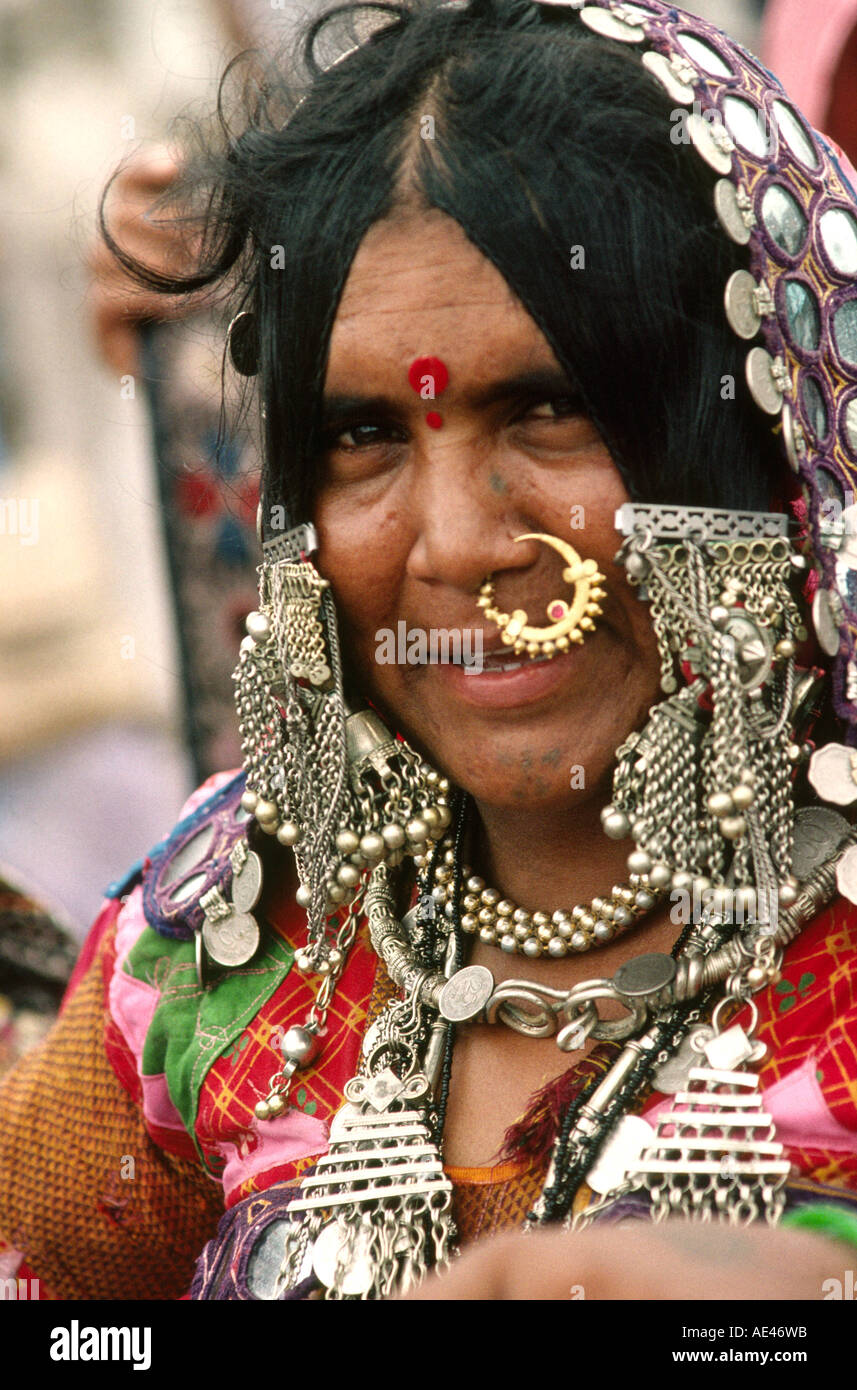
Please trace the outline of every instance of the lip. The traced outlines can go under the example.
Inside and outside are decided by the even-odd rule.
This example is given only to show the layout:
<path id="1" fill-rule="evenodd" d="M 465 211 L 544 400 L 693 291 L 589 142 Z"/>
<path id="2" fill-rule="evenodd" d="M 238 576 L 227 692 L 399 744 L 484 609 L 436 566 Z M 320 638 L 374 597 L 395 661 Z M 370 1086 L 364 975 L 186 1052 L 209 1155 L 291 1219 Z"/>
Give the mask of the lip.
<path id="1" fill-rule="evenodd" d="M 483 708 L 508 709 L 539 703 L 562 685 L 579 655 L 574 647 L 567 653 L 560 654 L 547 661 L 523 663 L 518 670 L 474 673 L 467 672 L 461 665 L 445 664 L 436 666 L 437 676 L 455 698 L 466 704 Z"/>

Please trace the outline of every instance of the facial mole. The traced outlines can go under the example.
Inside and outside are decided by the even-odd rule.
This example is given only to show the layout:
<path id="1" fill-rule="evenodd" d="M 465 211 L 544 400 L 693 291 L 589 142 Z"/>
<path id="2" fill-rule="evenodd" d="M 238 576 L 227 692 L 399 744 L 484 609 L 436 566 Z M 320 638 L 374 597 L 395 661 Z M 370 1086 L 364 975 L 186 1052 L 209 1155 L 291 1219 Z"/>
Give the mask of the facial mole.
<path id="1" fill-rule="evenodd" d="M 508 485 L 498 473 L 494 472 L 489 476 L 489 485 L 492 491 L 498 495 L 504 495 L 508 493 Z"/>

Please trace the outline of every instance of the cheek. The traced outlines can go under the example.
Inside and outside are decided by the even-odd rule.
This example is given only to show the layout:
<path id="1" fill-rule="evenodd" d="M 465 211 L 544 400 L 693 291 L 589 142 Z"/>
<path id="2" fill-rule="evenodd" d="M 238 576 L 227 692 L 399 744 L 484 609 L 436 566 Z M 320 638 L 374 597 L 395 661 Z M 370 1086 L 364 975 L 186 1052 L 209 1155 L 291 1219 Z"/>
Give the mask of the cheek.
<path id="1" fill-rule="evenodd" d="M 321 499 L 317 507 L 315 523 L 319 534 L 320 548 L 318 562 L 320 572 L 331 582 L 340 618 L 340 635 L 350 650 L 363 655 L 370 639 L 374 650 L 375 634 L 395 612 L 409 544 L 402 519 L 388 507 L 358 508 L 335 499 Z"/>

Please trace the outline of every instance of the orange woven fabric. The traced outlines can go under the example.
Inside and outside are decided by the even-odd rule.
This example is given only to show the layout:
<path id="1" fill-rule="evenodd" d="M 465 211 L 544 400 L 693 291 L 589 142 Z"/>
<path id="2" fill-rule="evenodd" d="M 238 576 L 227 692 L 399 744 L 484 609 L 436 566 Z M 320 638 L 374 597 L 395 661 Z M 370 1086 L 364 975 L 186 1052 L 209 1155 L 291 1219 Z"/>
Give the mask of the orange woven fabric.
<path id="1" fill-rule="evenodd" d="M 453 1210 L 461 1245 L 521 1225 L 541 1192 L 547 1168 L 544 1164 L 529 1165 L 525 1163 L 505 1162 L 491 1167 L 475 1168 L 448 1167 L 444 1171 L 454 1186 Z"/>
<path id="2" fill-rule="evenodd" d="M 22 1251 L 28 1265 L 55 1297 L 89 1299 L 169 1299 L 187 1292 L 200 1248 L 214 1235 L 223 1207 L 222 1191 L 192 1163 L 163 1154 L 146 1134 L 139 1109 L 121 1087 L 105 1055 L 102 960 L 106 939 L 48 1037 L 0 1081 L 0 1248 Z"/>

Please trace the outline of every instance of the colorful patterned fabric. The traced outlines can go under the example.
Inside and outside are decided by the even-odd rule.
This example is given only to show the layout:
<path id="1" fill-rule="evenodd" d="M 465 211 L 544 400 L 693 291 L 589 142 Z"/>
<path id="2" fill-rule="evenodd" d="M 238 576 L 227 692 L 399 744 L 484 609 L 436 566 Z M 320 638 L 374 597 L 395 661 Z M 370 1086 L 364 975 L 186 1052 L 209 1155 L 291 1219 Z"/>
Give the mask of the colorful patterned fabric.
<path id="1" fill-rule="evenodd" d="M 180 1296 L 188 1287 L 200 1249 L 214 1231 L 223 1206 L 219 1186 L 204 1175 L 198 1163 L 179 1160 L 157 1147 L 147 1135 L 140 1109 L 117 1081 L 104 1047 L 104 961 L 119 903 L 111 903 L 93 930 L 100 944 L 50 1035 L 0 1082 L 0 1253 L 8 1277 L 27 1267 L 40 1281 L 41 1296 L 89 1299 L 159 1299 Z"/>

